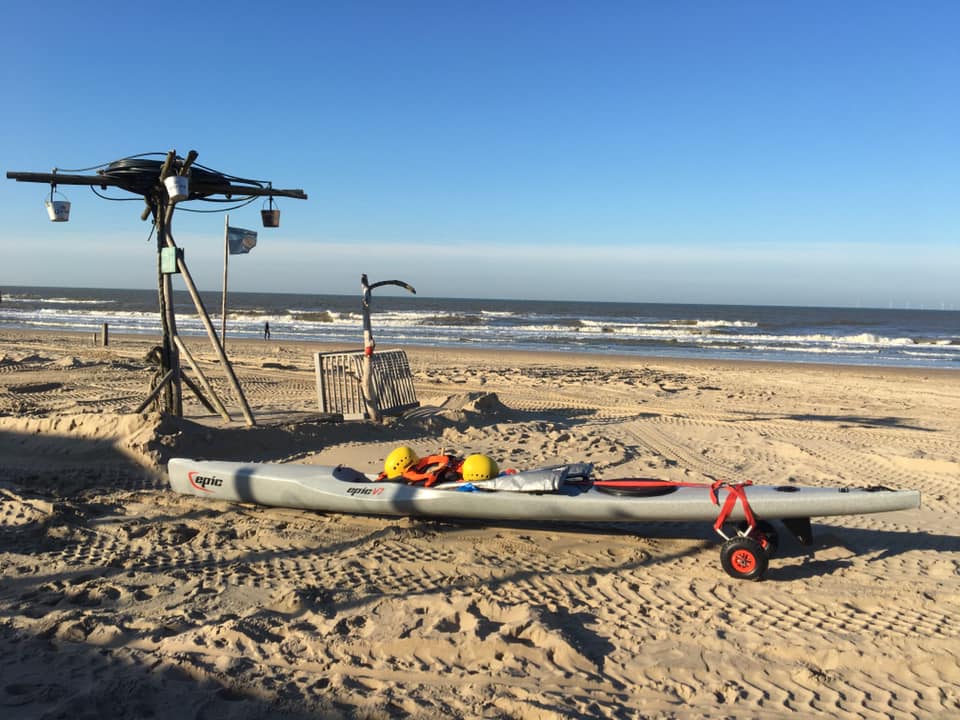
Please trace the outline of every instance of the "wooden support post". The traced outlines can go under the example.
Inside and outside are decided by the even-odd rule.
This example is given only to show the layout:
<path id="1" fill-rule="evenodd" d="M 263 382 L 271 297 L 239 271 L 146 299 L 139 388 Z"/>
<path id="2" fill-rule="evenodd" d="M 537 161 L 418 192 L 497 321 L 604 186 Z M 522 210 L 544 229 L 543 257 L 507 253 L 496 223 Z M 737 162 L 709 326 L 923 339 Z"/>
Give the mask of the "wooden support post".
<path id="1" fill-rule="evenodd" d="M 102 326 L 101 341 L 101 345 L 106 348 L 109 344 L 109 332 L 107 323 L 103 323 Z"/>
<path id="2" fill-rule="evenodd" d="M 158 298 L 162 333 L 160 362 L 162 370 L 167 374 L 172 370 L 171 357 L 171 330 L 169 325 L 170 317 L 168 310 L 168 303 L 170 299 L 167 294 L 161 258 L 161 252 L 164 245 L 164 237 L 166 233 L 167 202 L 156 193 L 151 204 L 151 211 L 154 217 L 155 230 L 157 234 L 157 264 Z M 176 414 L 172 391 L 165 383 L 157 387 L 164 388 L 163 410 L 171 414 Z"/>
<path id="3" fill-rule="evenodd" d="M 176 150 L 170 150 L 167 155 L 160 171 L 159 178 L 161 184 L 169 175 L 173 174 L 173 165 L 176 158 Z"/>
<path id="4" fill-rule="evenodd" d="M 362 274 L 361 278 L 362 298 L 362 318 L 364 345 L 364 353 L 362 379 L 361 386 L 368 416 L 375 422 L 380 422 L 379 404 L 372 377 L 372 357 L 375 350 L 375 341 L 373 337 L 370 314 L 371 290 L 366 274 Z"/>
<path id="5" fill-rule="evenodd" d="M 174 374 L 172 369 L 165 374 L 157 385 L 135 411 L 137 413 L 143 413 L 152 401 L 156 398 L 159 393 L 167 387 L 173 378 Z"/>
<path id="6" fill-rule="evenodd" d="M 395 285 L 415 294 L 415 289 L 406 282 L 398 280 L 386 280 L 370 284 L 366 274 L 361 274 L 362 302 L 362 319 L 364 343 L 364 355 L 362 373 L 362 390 L 367 412 L 371 420 L 379 422 L 381 417 L 379 400 L 373 379 L 372 359 L 376 346 L 372 331 L 371 310 L 372 290 L 378 287 L 389 285 Z"/>
<path id="7" fill-rule="evenodd" d="M 166 297 L 166 311 L 168 315 L 168 331 L 171 337 L 168 341 L 169 349 L 169 360 L 170 368 L 175 373 L 171 384 L 172 412 L 175 416 L 182 416 L 182 389 L 180 381 L 180 369 L 179 352 L 172 339 L 176 337 L 177 330 L 175 316 L 173 293 L 171 278 L 169 274 L 164 275 L 164 293 Z"/>
<path id="8" fill-rule="evenodd" d="M 191 165 L 194 163 L 198 156 L 198 152 L 195 150 L 190 150 L 187 155 L 179 171 L 179 175 L 183 176 L 187 174 Z"/>
<path id="9" fill-rule="evenodd" d="M 173 416 L 182 417 L 182 387 L 180 381 L 180 365 L 177 348 L 172 339 L 177 334 L 171 275 L 162 272 L 161 267 L 159 276 L 161 303 L 161 312 L 164 335 L 163 339 L 164 367 L 173 371 L 173 378 L 166 396 L 166 408 Z M 171 236 L 170 227 L 175 206 L 164 195 L 166 191 L 162 187 L 158 192 L 158 205 L 162 210 L 162 225 L 157 227 L 158 239 L 158 264 L 163 250 Z M 176 154 L 171 150 L 161 174 L 161 179 L 170 173 L 169 169 Z"/>
<path id="10" fill-rule="evenodd" d="M 225 214 L 224 237 L 224 253 L 223 276 L 222 302 L 221 305 L 221 340 L 225 349 L 227 333 L 227 293 L 228 271 L 229 243 L 229 214 Z"/>
<path id="11" fill-rule="evenodd" d="M 207 407 L 212 412 L 217 411 L 225 421 L 232 421 L 231 417 L 210 383 L 194 359 L 188 348 L 178 335 L 174 335 L 174 340 L 182 356 L 186 358 L 191 367 L 196 374 L 203 388 L 210 396 L 215 407 Z"/>
<path id="12" fill-rule="evenodd" d="M 176 247 L 169 229 L 175 204 L 171 202 L 164 181 L 171 175 L 187 176 L 199 153 L 192 149 L 180 163 L 174 149 L 167 153 L 163 162 L 145 161 L 145 169 L 132 172 L 127 167 L 121 172 L 112 166 L 91 176 L 59 173 L 40 173 L 8 171 L 5 177 L 21 182 L 99 187 L 117 187 L 143 197 L 146 205 L 140 217 L 145 221 L 152 215 L 157 238 L 158 296 L 161 320 L 162 342 L 160 349 L 160 366 L 164 380 L 151 395 L 144 407 L 164 391 L 162 406 L 165 412 L 177 415 L 182 414 L 179 350 L 174 340 L 177 333 L 171 282 L 162 271 L 161 252 L 165 247 Z M 301 189 L 278 189 L 267 183 L 214 173 L 198 173 L 198 187 L 188 199 L 221 195 L 227 198 L 254 197 L 287 197 L 306 200 L 308 195 Z M 249 425 L 255 424 L 244 394 L 212 326 L 183 260 L 177 259 L 178 264 L 216 351 L 238 397 Z M 108 343 L 107 328 L 105 324 L 101 341 L 104 346 Z"/>
<path id="13" fill-rule="evenodd" d="M 221 344 L 187 266 L 183 258 L 178 256 L 177 264 L 184 281 L 197 309 L 198 315 L 204 325 L 211 343 L 227 375 L 228 380 L 237 396 L 246 421 L 249 426 L 254 426 L 256 423 L 242 389 L 237 379 L 231 364 Z M 167 234 L 166 241 L 169 247 L 177 247 L 171 235 Z"/>
<path id="14" fill-rule="evenodd" d="M 181 379 L 195 395 L 201 404 L 211 413 L 216 412 L 215 408 L 207 399 L 199 387 L 185 374 L 181 372 Z"/>

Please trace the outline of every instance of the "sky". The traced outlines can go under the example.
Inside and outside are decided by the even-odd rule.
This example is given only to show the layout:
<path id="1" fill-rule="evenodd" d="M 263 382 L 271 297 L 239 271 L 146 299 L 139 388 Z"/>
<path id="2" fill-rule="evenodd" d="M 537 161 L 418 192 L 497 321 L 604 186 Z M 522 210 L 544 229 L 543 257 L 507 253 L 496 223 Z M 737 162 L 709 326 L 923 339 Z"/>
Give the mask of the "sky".
<path id="1" fill-rule="evenodd" d="M 143 153 L 198 150 L 198 164 L 226 173 L 305 190 L 309 200 L 280 199 L 281 227 L 260 228 L 260 202 L 230 212 L 229 224 L 259 231 L 257 248 L 229 261 L 230 290 L 356 294 L 360 277 L 406 280 L 426 296 L 789 305 L 960 308 L 960 2 L 821 1 L 545 2 L 392 1 L 143 3 L 50 1 L 6 6 L 0 36 L 0 154 L 4 171 L 76 170 Z M 0 180 L 0 286 L 156 287 L 156 250 L 139 196 L 107 192 L 128 202 L 110 202 L 85 187 L 58 187 L 72 204 L 69 223 L 49 223 L 43 204 L 50 187 Z M 224 214 L 205 202 L 180 205 L 171 226 L 199 288 L 216 291 L 222 285 Z"/>

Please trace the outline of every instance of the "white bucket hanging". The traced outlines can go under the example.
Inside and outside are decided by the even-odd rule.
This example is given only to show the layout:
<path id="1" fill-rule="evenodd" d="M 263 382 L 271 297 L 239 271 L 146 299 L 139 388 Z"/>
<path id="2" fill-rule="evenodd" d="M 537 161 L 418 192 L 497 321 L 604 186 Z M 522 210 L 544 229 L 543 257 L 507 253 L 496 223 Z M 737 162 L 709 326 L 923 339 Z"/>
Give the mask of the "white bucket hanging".
<path id="1" fill-rule="evenodd" d="M 170 201 L 174 203 L 188 199 L 189 193 L 189 180 L 187 176 L 173 175 L 167 177 L 164 181 Z"/>
<path id="2" fill-rule="evenodd" d="M 47 210 L 50 221 L 55 222 L 68 222 L 69 218 L 71 203 L 61 194 L 57 192 L 51 191 L 50 197 L 44 201 L 45 206 Z M 58 195 L 63 198 L 62 200 L 54 199 L 54 195 Z"/>

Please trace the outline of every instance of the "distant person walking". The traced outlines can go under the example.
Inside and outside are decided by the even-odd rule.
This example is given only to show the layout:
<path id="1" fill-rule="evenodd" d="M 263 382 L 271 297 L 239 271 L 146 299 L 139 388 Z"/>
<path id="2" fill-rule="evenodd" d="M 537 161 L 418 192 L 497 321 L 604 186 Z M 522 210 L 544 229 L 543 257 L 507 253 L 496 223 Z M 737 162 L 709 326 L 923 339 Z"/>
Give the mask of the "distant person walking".
<path id="1" fill-rule="evenodd" d="M 265 322 L 264 327 L 264 340 L 269 340 L 270 338 L 270 329 L 269 322 Z"/>

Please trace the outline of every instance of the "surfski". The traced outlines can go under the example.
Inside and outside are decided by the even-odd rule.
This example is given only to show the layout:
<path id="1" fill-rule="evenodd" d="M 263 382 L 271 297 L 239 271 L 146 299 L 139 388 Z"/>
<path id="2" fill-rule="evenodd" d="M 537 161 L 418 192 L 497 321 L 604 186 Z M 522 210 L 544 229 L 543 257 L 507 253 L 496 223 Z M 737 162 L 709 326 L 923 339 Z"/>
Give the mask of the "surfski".
<path id="1" fill-rule="evenodd" d="M 920 506 L 919 491 L 890 489 L 711 483 L 679 483 L 648 479 L 598 480 L 587 462 L 519 472 L 480 482 L 446 482 L 430 486 L 382 480 L 349 467 L 196 460 L 175 457 L 168 462 L 169 481 L 174 491 L 208 499 L 339 513 L 495 521 L 562 522 L 710 522 L 733 550 L 720 555 L 726 571 L 736 577 L 759 578 L 766 569 L 766 561 L 778 542 L 771 521 L 780 520 L 804 545 L 811 542 L 810 519 L 816 517 L 854 515 L 912 509 Z M 731 572 L 732 555 L 738 552 L 747 572 Z M 729 524 L 739 528 L 730 534 L 723 529 Z"/>

